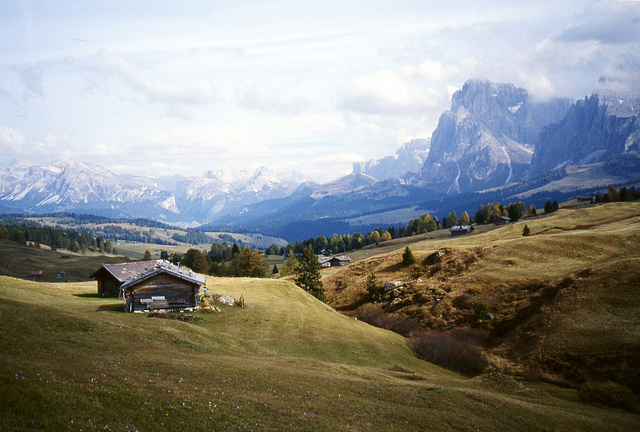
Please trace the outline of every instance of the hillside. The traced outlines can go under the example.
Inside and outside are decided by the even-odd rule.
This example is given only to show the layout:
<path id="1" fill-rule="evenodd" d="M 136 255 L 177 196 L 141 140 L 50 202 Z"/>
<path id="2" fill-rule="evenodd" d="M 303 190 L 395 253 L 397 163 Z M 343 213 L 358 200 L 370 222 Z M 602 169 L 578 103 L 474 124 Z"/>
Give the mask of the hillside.
<path id="1" fill-rule="evenodd" d="M 91 273 L 99 268 L 103 264 L 109 264 L 129 261 L 128 257 L 111 255 L 100 253 L 75 254 L 68 251 L 52 251 L 45 247 L 39 249 L 12 241 L 0 239 L 0 275 L 26 279 L 30 278 L 33 271 L 43 271 L 42 277 L 38 277 L 38 281 L 54 282 L 66 281 L 75 282 L 88 280 Z M 68 254 L 68 258 L 61 257 Z"/>
<path id="2" fill-rule="evenodd" d="M 194 323 L 123 313 L 121 300 L 97 298 L 94 283 L 37 283 L 0 276 L 0 344 L 0 429 L 5 430 L 322 430 L 414 431 L 421 430 L 585 430 L 634 430 L 640 423 L 640 415 L 585 405 L 576 401 L 575 392 L 537 383 L 523 385 L 502 376 L 467 379 L 414 358 L 402 337 L 342 316 L 286 281 L 239 279 L 208 279 L 209 292 L 221 292 L 246 299 L 246 308 L 223 308 L 222 313 L 196 314 Z"/>
<path id="3" fill-rule="evenodd" d="M 336 272 L 325 274 L 324 281 L 329 304 L 342 310 L 354 309 L 366 301 L 365 278 L 373 272 L 381 282 L 397 281 L 400 286 L 386 292 L 381 302 L 386 312 L 418 320 L 425 328 L 446 330 L 469 327 L 487 330 L 489 337 L 485 348 L 495 369 L 509 374 L 532 375 L 564 385 L 576 386 L 588 379 L 610 379 L 632 387 L 637 394 L 640 390 L 640 341 L 637 336 L 640 331 L 640 291 L 640 205 L 636 203 L 613 203 L 574 210 L 562 209 L 551 215 L 488 230 L 484 227 L 475 234 L 456 238 L 432 235 L 409 244 L 417 260 L 416 266 L 402 267 L 401 253 L 406 243 L 398 242 L 381 253 L 364 259 Z M 479 317 L 475 311 L 479 303 L 486 306 L 489 317 Z M 532 236 L 523 237 L 522 232 L 525 224 L 529 226 Z"/>

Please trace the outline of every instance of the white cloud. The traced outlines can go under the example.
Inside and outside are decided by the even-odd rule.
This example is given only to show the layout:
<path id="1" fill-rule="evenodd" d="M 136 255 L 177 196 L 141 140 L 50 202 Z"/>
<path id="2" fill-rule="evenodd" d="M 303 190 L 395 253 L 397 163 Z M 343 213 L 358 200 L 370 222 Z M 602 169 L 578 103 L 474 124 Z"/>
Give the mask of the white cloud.
<path id="1" fill-rule="evenodd" d="M 121 58 L 110 55 L 106 50 L 102 49 L 95 56 L 95 72 L 102 73 L 107 77 L 116 77 L 126 84 L 129 88 L 144 95 L 149 101 L 167 104 L 189 105 L 208 104 L 220 99 L 220 95 L 211 83 L 203 80 L 199 80 L 187 83 L 176 83 L 159 80 L 154 80 L 147 77 L 140 70 Z"/>
<path id="2" fill-rule="evenodd" d="M 434 106 L 434 100 L 440 99 L 437 91 L 427 86 L 416 84 L 408 81 L 395 72 L 384 70 L 375 73 L 358 76 L 352 79 L 352 88 L 346 91 L 339 105 L 345 109 L 370 114 L 404 115 L 408 113 L 419 113 Z"/>
<path id="3" fill-rule="evenodd" d="M 6 158 L 7 153 L 14 153 L 13 156 L 22 150 L 26 139 L 24 135 L 20 132 L 4 126 L 0 126 L 0 149 Z"/>
<path id="4" fill-rule="evenodd" d="M 305 111 L 309 106 L 309 100 L 292 94 L 287 89 L 271 90 L 259 89 L 254 87 L 250 89 L 241 89 L 236 92 L 236 98 L 239 105 L 249 109 L 273 113 L 288 114 L 296 114 Z"/>
<path id="5" fill-rule="evenodd" d="M 609 45 L 616 45 L 640 42 L 640 3 L 636 2 L 610 1 L 598 2 L 579 18 L 578 22 L 570 24 L 557 35 L 557 40 L 564 42 L 576 42 L 595 41 Z"/>

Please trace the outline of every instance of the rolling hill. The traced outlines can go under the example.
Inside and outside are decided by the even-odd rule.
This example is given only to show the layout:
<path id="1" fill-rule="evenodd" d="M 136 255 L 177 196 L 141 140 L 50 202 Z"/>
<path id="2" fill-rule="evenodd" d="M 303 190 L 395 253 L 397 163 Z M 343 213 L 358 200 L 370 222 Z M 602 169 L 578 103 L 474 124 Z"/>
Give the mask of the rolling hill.
<path id="1" fill-rule="evenodd" d="M 585 208 L 564 209 L 545 217 L 536 218 L 495 229 L 481 225 L 474 235 L 454 238 L 431 233 L 420 238 L 412 238 L 411 248 L 418 262 L 412 267 L 402 266 L 401 251 L 408 243 L 398 240 L 382 248 L 359 251 L 363 258 L 338 271 L 327 272 L 324 278 L 328 304 L 343 310 L 354 309 L 368 301 L 365 285 L 367 275 L 374 273 L 381 282 L 398 281 L 398 286 L 386 291 L 380 304 L 386 312 L 415 319 L 428 329 L 448 330 L 469 327 L 486 330 L 488 339 L 485 347 L 495 370 L 515 375 L 533 374 L 545 380 L 575 387 L 587 380 L 612 380 L 631 387 L 637 394 L 640 390 L 640 341 L 637 336 L 640 331 L 640 291 L 640 203 L 613 203 Z M 479 304 L 486 305 L 489 317 L 479 317 L 476 311 Z M 522 237 L 524 224 L 530 228 L 532 236 Z"/>
<path id="2" fill-rule="evenodd" d="M 575 391 L 540 383 L 520 383 L 498 374 L 469 379 L 416 359 L 399 336 L 341 315 L 286 281 L 209 278 L 209 292 L 220 292 L 247 299 L 245 308 L 223 308 L 222 313 L 194 314 L 194 323 L 123 313 L 121 300 L 97 298 L 94 283 L 37 283 L 0 276 L 0 372 L 0 429 L 5 430 L 323 430 L 365 430 L 369 431 L 452 430 L 634 430 L 640 423 L 639 415 L 582 404 L 576 401 Z"/>

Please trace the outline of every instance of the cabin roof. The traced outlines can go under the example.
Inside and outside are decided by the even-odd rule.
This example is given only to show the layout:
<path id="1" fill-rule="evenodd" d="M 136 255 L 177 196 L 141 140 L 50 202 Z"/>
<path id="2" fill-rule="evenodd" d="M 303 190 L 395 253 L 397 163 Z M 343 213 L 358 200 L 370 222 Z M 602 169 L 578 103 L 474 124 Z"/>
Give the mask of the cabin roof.
<path id="1" fill-rule="evenodd" d="M 158 261 L 134 261 L 136 262 L 131 262 L 115 264 L 102 264 L 104 265 L 89 276 L 92 277 L 96 277 L 99 272 L 104 269 L 121 283 L 122 283 L 135 276 L 154 268 L 158 263 Z"/>
<path id="2" fill-rule="evenodd" d="M 458 225 L 456 226 L 452 226 L 450 229 L 450 231 L 467 231 L 471 229 L 471 225 Z"/>
<path id="3" fill-rule="evenodd" d="M 198 285 L 205 285 L 206 280 L 204 275 L 194 272 L 191 269 L 175 265 L 167 261 L 163 261 L 159 260 L 153 268 L 149 269 L 145 273 L 131 277 L 121 286 L 121 291 L 129 287 L 133 286 L 158 274 L 165 273 Z"/>
<path id="4" fill-rule="evenodd" d="M 346 261 L 351 261 L 351 258 L 345 255 L 340 255 L 342 256 L 336 256 L 332 258 L 331 259 L 331 260 Z"/>

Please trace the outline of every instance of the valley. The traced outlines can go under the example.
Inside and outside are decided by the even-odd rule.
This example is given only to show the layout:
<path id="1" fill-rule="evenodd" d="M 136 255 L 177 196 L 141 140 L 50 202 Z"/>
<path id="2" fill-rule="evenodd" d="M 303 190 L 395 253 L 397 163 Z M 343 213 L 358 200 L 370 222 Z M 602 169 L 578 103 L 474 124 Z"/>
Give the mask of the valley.
<path id="1" fill-rule="evenodd" d="M 144 314 L 124 313 L 123 300 L 97 297 L 95 282 L 51 283 L 0 277 L 0 319 L 3 353 L 0 357 L 0 418 L 4 430 L 213 430 L 241 429 L 258 430 L 469 430 L 635 430 L 640 423 L 639 414 L 580 402 L 575 388 L 584 380 L 607 378 L 637 388 L 639 308 L 640 210 L 636 202 L 561 209 L 553 214 L 501 227 L 481 226 L 471 235 L 452 238 L 447 229 L 390 241 L 352 252 L 352 265 L 321 271 L 327 294 L 327 306 L 294 285 L 289 279 L 207 278 L 208 291 L 245 299 L 245 307 L 221 307 L 221 313 L 192 312 L 193 322 L 149 318 Z M 368 303 L 362 283 L 371 272 L 382 282 L 399 280 L 403 283 L 379 302 L 390 314 L 415 318 L 426 328 L 448 330 L 467 326 L 488 332 L 484 350 L 490 363 L 486 373 L 475 377 L 464 376 L 416 358 L 404 337 L 338 313 Z M 402 250 L 409 245 L 418 262 L 406 268 L 400 264 Z M 483 302 L 492 318 L 479 320 L 473 315 L 473 305 Z M 529 237 L 521 236 L 524 223 L 532 229 Z M 442 252 L 435 262 L 433 252 Z"/>

